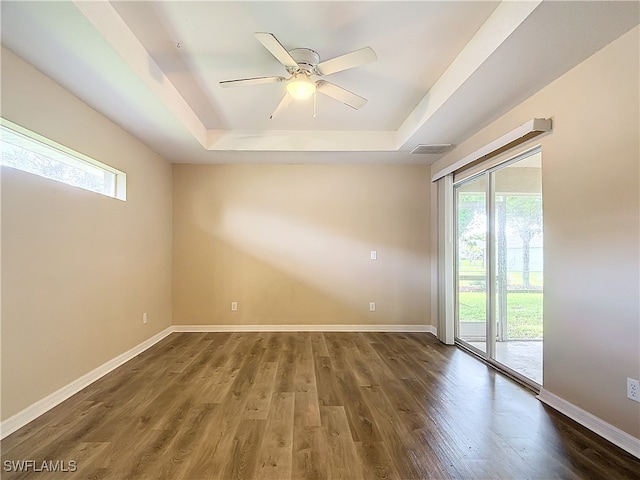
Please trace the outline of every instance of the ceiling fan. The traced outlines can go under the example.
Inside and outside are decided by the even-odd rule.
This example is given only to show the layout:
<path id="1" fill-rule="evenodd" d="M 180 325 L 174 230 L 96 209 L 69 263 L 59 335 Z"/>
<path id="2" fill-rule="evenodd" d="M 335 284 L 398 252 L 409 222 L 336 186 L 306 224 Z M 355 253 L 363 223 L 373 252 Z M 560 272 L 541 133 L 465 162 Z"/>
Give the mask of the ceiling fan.
<path id="1" fill-rule="evenodd" d="M 303 100 L 319 92 L 357 110 L 367 103 L 366 99 L 332 83 L 317 78 L 369 63 L 377 60 L 377 56 L 372 48 L 367 47 L 321 62 L 318 53 L 308 48 L 298 48 L 287 51 L 273 34 L 264 32 L 255 32 L 254 36 L 285 68 L 290 78 L 280 76 L 258 77 L 223 81 L 219 82 L 222 87 L 249 86 L 270 83 L 286 82 L 286 93 L 270 117 L 274 118 L 284 111 L 294 99 Z M 315 116 L 315 95 L 314 97 L 314 118 Z"/>

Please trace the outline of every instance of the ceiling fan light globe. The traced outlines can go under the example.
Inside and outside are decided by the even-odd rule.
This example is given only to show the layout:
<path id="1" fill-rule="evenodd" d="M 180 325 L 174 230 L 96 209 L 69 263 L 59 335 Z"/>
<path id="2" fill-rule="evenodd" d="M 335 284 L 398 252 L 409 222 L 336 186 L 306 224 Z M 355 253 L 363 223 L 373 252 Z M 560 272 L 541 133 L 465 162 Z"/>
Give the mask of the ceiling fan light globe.
<path id="1" fill-rule="evenodd" d="M 295 99 L 302 100 L 308 98 L 315 93 L 316 89 L 315 83 L 305 77 L 303 78 L 294 78 L 288 83 L 286 88 L 288 93 Z"/>

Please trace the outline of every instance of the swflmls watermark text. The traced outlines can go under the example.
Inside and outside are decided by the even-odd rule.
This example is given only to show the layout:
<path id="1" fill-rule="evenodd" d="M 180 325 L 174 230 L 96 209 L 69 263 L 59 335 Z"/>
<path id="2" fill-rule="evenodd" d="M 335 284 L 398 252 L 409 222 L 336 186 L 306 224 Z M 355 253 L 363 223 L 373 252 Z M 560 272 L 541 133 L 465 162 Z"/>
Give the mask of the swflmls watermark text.
<path id="1" fill-rule="evenodd" d="M 67 461 L 61 460 L 45 460 L 41 461 L 31 460 L 5 460 L 3 463 L 3 471 L 8 472 L 73 472 L 77 471 L 77 462 L 74 460 Z"/>

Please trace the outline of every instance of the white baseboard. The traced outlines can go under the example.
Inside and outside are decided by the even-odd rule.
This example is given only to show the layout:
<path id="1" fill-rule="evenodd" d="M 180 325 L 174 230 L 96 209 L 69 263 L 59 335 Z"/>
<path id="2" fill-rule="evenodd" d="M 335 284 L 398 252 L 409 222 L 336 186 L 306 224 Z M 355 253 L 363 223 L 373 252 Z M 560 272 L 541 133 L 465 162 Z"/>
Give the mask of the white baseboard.
<path id="1" fill-rule="evenodd" d="M 542 388 L 537 398 L 542 402 L 557 410 L 602 437 L 640 459 L 640 440 L 610 424 L 569 402 L 551 393 Z"/>
<path id="2" fill-rule="evenodd" d="M 302 331 L 331 332 L 424 332 L 436 335 L 436 328 L 430 325 L 174 325 L 169 327 L 124 353 L 114 358 L 42 399 L 34 403 L 20 412 L 0 423 L 0 439 L 4 438 L 59 404 L 81 390 L 152 346 L 173 332 L 279 332 Z"/>
<path id="3" fill-rule="evenodd" d="M 49 395 L 38 401 L 16 414 L 0 423 L 0 438 L 4 438 L 59 404 L 84 388 L 141 353 L 149 348 L 173 332 L 173 327 L 169 327 L 136 346 L 112 359 Z"/>
<path id="4" fill-rule="evenodd" d="M 436 328 L 431 325 L 344 325 L 321 324 L 323 325 L 173 325 L 173 331 L 178 332 L 294 332 L 298 331 L 303 332 L 413 332 L 424 332 L 436 335 Z"/>

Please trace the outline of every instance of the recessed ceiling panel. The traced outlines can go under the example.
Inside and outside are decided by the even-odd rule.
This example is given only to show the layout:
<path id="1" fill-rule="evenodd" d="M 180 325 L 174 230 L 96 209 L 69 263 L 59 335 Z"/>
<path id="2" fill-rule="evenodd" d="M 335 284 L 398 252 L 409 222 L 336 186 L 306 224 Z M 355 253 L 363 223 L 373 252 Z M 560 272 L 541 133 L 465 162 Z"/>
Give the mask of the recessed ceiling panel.
<path id="1" fill-rule="evenodd" d="M 498 2 L 168 2 L 112 2 L 119 14 L 208 128 L 240 130 L 346 130 L 385 131 L 396 130 L 496 7 Z M 283 83 L 223 89 L 218 83 L 223 80 L 263 76 L 288 76 L 286 70 L 253 36 L 253 32 L 272 32 L 286 49 L 309 48 L 317 51 L 322 61 L 368 46 L 374 49 L 378 57 L 376 62 L 327 76 L 322 78 L 368 99 L 367 105 L 359 110 L 354 110 L 324 95 L 317 95 L 317 118 L 313 119 L 313 98 L 297 102 L 275 120 L 268 119 L 284 95 Z"/>

